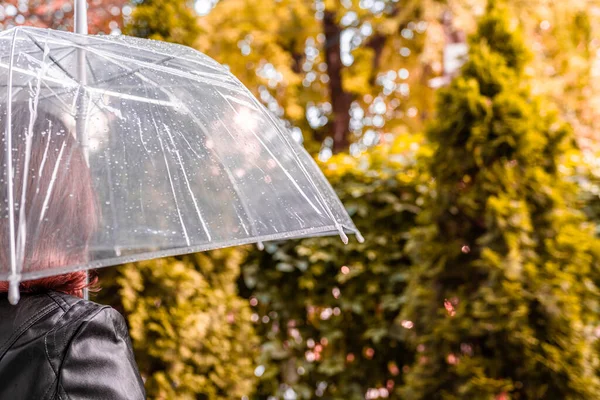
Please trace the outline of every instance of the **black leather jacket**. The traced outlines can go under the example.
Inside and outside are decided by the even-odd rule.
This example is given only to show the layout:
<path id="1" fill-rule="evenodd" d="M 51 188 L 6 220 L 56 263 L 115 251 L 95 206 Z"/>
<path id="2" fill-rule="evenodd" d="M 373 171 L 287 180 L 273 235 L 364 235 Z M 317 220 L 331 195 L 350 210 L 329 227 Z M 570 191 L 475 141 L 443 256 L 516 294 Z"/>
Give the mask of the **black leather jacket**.
<path id="1" fill-rule="evenodd" d="M 52 292 L 44 294 L 23 295 L 17 306 L 10 305 L 5 294 L 0 296 L 0 400 L 34 400 L 119 399 L 136 400 L 145 398 L 144 386 L 134 359 L 127 328 L 123 317 L 114 309 L 68 295 Z"/>

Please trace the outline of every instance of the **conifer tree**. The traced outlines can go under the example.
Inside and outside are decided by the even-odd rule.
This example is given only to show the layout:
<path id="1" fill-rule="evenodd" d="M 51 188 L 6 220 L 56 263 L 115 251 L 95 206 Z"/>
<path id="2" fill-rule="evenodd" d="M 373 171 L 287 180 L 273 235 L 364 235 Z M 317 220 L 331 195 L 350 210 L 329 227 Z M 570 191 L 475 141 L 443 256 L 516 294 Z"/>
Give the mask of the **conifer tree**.
<path id="1" fill-rule="evenodd" d="M 598 265 L 598 248 L 589 225 L 576 207 L 576 187 L 561 176 L 560 159 L 573 145 L 571 131 L 541 100 L 532 96 L 523 72 L 529 56 L 519 31 L 512 28 L 505 8 L 492 1 L 470 42 L 469 59 L 459 77 L 439 95 L 437 118 L 428 131 L 428 137 L 435 150 L 430 162 L 430 172 L 434 180 L 433 194 L 409 245 L 415 261 L 405 298 L 407 302 L 399 319 L 412 322 L 404 333 L 417 353 L 399 392 L 402 399 L 444 400 L 537 399 L 596 399 L 600 390 L 597 374 L 598 361 L 591 324 L 597 313 L 597 289 L 594 282 Z"/>

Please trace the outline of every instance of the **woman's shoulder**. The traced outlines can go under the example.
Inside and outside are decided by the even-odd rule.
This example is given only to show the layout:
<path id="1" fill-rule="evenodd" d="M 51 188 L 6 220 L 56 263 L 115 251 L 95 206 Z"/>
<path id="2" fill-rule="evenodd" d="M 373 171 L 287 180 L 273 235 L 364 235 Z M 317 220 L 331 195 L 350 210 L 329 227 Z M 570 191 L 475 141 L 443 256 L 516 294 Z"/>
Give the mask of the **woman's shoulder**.
<path id="1" fill-rule="evenodd" d="M 125 320 L 121 314 L 112 307 L 58 292 L 50 292 L 46 294 L 60 309 L 61 318 L 56 323 L 53 329 L 60 332 L 63 336 L 67 337 L 76 335 L 83 336 L 81 331 L 85 330 L 88 334 L 98 332 L 107 331 L 113 331 L 121 335 L 128 336 L 126 324 Z"/>
<path id="2" fill-rule="evenodd" d="M 115 310 L 108 306 L 89 301 L 73 296 L 56 292 L 48 292 L 43 294 L 23 295 L 18 305 L 10 305 L 5 297 L 0 298 L 0 358 L 3 351 L 13 346 L 19 342 L 28 341 L 36 337 L 40 337 L 50 332 L 59 333 L 62 338 L 71 337 L 84 324 L 94 321 L 96 325 L 103 322 L 110 325 L 121 326 L 125 324 L 122 316 Z"/>
<path id="3" fill-rule="evenodd" d="M 122 398 L 141 399 L 145 398 L 143 384 L 136 365 L 124 318 L 113 308 L 64 294 L 51 292 L 46 294 L 23 296 L 17 306 L 5 305 L 4 299 L 0 298 L 0 360 L 0 379 L 18 364 L 19 375 L 39 382 L 43 393 L 55 393 L 61 398 L 84 399 L 97 399 Z M 39 358 L 38 363 L 15 364 L 15 360 L 31 359 L 32 355 Z M 3 360 L 3 353 L 11 352 L 9 359 Z M 34 396 L 24 396 L 21 398 L 43 398 Z"/>
<path id="4" fill-rule="evenodd" d="M 82 299 L 78 297 L 58 292 L 49 292 L 45 294 L 50 301 L 60 308 L 60 310 L 64 313 L 63 318 L 67 323 L 71 323 L 76 320 L 86 321 L 93 318 L 100 313 L 114 313 L 118 314 L 118 312 L 109 306 L 96 303 L 92 301 Z"/>

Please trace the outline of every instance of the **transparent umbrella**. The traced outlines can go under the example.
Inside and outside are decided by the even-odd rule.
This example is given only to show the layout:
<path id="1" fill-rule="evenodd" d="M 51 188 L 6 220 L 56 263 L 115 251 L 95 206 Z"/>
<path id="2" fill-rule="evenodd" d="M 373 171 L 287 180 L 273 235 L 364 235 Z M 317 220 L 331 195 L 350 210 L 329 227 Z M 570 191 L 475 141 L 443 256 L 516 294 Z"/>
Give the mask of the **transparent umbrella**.
<path id="1" fill-rule="evenodd" d="M 227 69 L 202 53 L 182 46 L 128 37 L 90 36 L 43 29 L 20 27 L 0 33 L 0 118 L 4 131 L 0 156 L 0 194 L 3 204 L 0 231 L 0 280 L 11 282 L 10 301 L 17 302 L 19 282 L 78 270 L 101 267 L 139 260 L 272 240 L 336 234 L 347 240 L 346 233 L 360 234 L 314 161 L 283 127 Z"/>

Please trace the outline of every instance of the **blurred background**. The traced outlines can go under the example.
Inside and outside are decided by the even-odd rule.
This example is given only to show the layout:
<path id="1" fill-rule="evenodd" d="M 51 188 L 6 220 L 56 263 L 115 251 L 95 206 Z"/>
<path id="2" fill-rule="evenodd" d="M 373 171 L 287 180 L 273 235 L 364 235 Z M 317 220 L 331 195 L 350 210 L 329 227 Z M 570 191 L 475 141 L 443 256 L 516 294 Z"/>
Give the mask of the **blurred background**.
<path id="1" fill-rule="evenodd" d="M 290 135 L 314 155 L 367 241 L 344 246 L 338 238 L 319 238 L 283 243 L 267 243 L 264 251 L 246 247 L 150 261 L 99 271 L 102 288 L 93 299 L 113 305 L 126 316 L 149 399 L 341 399 L 473 399 L 477 400 L 542 399 L 600 399 L 600 216 L 600 2 L 591 0 L 140 0 L 89 0 L 90 34 L 130 35 L 192 46 L 226 65 L 289 129 Z M 0 1 L 0 30 L 23 25 L 73 30 L 73 3 L 66 0 Z"/>

